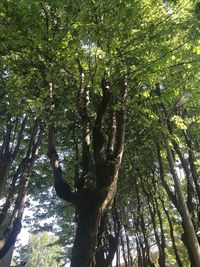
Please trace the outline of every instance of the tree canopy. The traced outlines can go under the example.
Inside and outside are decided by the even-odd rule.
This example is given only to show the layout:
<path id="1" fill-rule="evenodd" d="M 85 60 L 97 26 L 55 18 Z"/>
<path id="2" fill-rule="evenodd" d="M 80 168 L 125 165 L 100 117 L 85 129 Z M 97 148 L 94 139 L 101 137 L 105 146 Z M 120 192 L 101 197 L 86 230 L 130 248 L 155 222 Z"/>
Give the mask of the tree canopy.
<path id="1" fill-rule="evenodd" d="M 199 129 L 200 131 L 199 82 L 200 42 L 199 36 L 200 16 L 200 5 L 199 1 L 109 0 L 82 0 L 78 1 L 50 0 L 2 0 L 0 4 L 0 32 L 1 36 L 0 55 L 0 127 L 1 131 L 0 148 L 0 259 L 4 259 L 11 250 L 21 229 L 21 223 L 27 195 L 42 200 L 35 216 L 57 216 L 59 234 L 67 256 L 70 254 L 71 267 L 110 267 L 115 256 L 116 266 L 120 266 L 121 255 L 126 267 L 132 266 L 135 258 L 139 266 L 166 266 L 175 262 L 182 267 L 187 262 L 194 266 L 200 266 L 199 230 L 200 216 L 200 186 L 199 182 L 200 162 Z"/>

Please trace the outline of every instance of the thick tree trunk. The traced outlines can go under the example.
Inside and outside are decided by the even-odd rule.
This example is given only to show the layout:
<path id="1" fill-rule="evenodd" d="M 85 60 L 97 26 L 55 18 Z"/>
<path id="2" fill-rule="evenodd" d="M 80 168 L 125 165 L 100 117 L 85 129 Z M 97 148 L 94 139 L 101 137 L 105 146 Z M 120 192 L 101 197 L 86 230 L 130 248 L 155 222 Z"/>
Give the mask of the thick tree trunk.
<path id="1" fill-rule="evenodd" d="M 96 266 L 94 267 L 107 267 L 111 265 L 114 257 L 115 253 L 117 250 L 119 239 L 119 231 L 115 228 L 115 224 L 116 222 L 114 220 L 114 233 L 113 235 L 112 228 L 110 218 L 108 217 L 107 210 L 102 217 L 101 215 L 101 220 L 100 225 L 98 229 L 98 234 L 97 241 L 98 239 L 96 250 L 96 257 L 95 255 L 96 262 Z"/>
<path id="2" fill-rule="evenodd" d="M 76 235 L 72 252 L 71 267 L 91 267 L 96 266 L 95 259 L 95 253 L 97 238 L 98 229 L 101 216 L 99 208 L 93 208 L 89 205 L 87 208 L 80 211 L 78 216 L 77 227 Z"/>
<path id="3" fill-rule="evenodd" d="M 102 80 L 102 97 L 97 109 L 95 121 L 92 122 L 90 113 L 88 111 L 88 107 L 90 103 L 90 87 L 86 83 L 84 69 L 78 58 L 77 61 L 80 74 L 80 85 L 77 103 L 77 110 L 80 117 L 82 130 L 82 138 L 81 142 L 82 150 L 80 173 L 75 175 L 76 179 L 75 183 L 76 187 L 74 191 L 71 187 L 62 177 L 62 169 L 60 165 L 59 158 L 56 148 L 55 127 L 54 123 L 49 125 L 48 138 L 48 156 L 53 170 L 54 184 L 58 196 L 74 205 L 77 212 L 77 230 L 72 253 L 71 267 L 91 267 L 96 266 L 95 260 L 98 230 L 101 218 L 113 201 L 116 193 L 117 187 L 118 172 L 120 167 L 124 149 L 125 125 L 125 101 L 127 93 L 127 80 L 126 76 L 120 84 L 120 109 L 114 112 L 114 106 L 111 100 L 111 93 L 109 77 L 109 72 L 105 71 Z M 53 84 L 48 83 L 49 96 L 53 104 Z M 50 116 L 53 116 L 54 105 L 50 109 Z M 109 266 L 109 261 L 105 262 L 105 267 Z"/>
<path id="4" fill-rule="evenodd" d="M 7 253 L 0 261 L 0 267 L 9 267 L 11 263 L 14 249 L 14 244 L 13 244 Z"/>

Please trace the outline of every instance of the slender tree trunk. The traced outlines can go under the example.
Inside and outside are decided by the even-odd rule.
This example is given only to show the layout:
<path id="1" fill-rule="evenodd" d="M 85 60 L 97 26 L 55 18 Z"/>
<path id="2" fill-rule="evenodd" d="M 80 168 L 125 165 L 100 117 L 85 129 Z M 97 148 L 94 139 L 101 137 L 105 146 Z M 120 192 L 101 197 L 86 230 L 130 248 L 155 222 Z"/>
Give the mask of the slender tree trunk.
<path id="1" fill-rule="evenodd" d="M 149 203 L 149 209 L 150 213 L 153 226 L 154 232 L 156 243 L 158 247 L 159 255 L 158 262 L 160 267 L 164 267 L 165 265 L 165 261 L 164 252 L 163 252 L 159 236 L 157 229 L 157 226 L 155 218 L 155 211 L 154 207 L 152 211 L 152 209 Z"/>
<path id="2" fill-rule="evenodd" d="M 137 208 L 140 224 L 141 229 L 144 241 L 144 247 L 143 245 L 143 241 L 141 244 L 142 253 L 143 257 L 143 263 L 144 267 L 150 265 L 151 267 L 152 263 L 150 257 L 150 249 L 148 241 L 146 234 L 147 233 L 145 223 L 143 211 L 143 205 L 144 205 L 141 201 L 141 197 L 138 186 L 137 185 L 137 181 L 135 184 L 136 189 L 137 203 Z M 140 182 L 143 184 L 143 181 Z"/>
<path id="3" fill-rule="evenodd" d="M 143 261 L 140 245 L 138 239 L 137 232 L 136 235 L 136 239 L 137 253 L 137 261 L 138 267 L 144 267 L 143 262 Z"/>
<path id="4" fill-rule="evenodd" d="M 152 172 L 153 178 L 152 176 L 154 191 L 153 193 L 156 194 L 152 199 L 152 201 L 154 204 L 155 201 L 155 205 L 153 204 L 153 206 L 156 211 L 158 218 L 160 226 L 160 233 L 162 256 L 160 260 L 161 265 L 165 266 L 165 260 L 166 262 L 165 255 L 165 250 L 166 246 L 164 230 L 163 225 L 162 217 L 158 201 L 158 194 L 156 184 L 155 178 L 155 174 L 153 173 Z"/>
<path id="5" fill-rule="evenodd" d="M 18 119 L 15 120 L 15 126 L 13 135 L 13 139 L 12 137 L 12 133 L 13 123 L 11 119 L 11 116 L 9 114 L 9 118 L 6 127 L 6 131 L 3 142 L 0 148 L 0 196 L 4 193 L 5 195 L 6 190 L 6 186 L 7 180 L 11 166 L 16 157 L 19 150 L 20 145 L 23 138 L 23 134 L 25 126 L 27 120 L 26 116 L 23 120 L 19 128 L 19 132 L 17 135 L 18 125 Z M 15 147 L 14 143 L 16 143 Z"/>
<path id="6" fill-rule="evenodd" d="M 166 263 L 165 252 L 166 245 L 164 232 L 162 218 L 161 219 L 161 214 L 159 208 L 157 200 L 155 199 L 157 213 L 159 221 L 160 227 L 161 243 L 162 257 L 159 258 L 160 264 L 161 266 L 165 266 Z"/>
<path id="7" fill-rule="evenodd" d="M 194 191 L 193 181 L 190 169 L 189 168 L 187 160 L 186 160 L 181 151 L 178 144 L 173 140 L 172 141 L 173 145 L 175 150 L 178 155 L 185 174 L 187 186 L 187 206 L 190 213 L 192 213 L 194 210 L 194 203 L 193 203 L 195 195 L 195 189 Z"/>
<path id="8" fill-rule="evenodd" d="M 138 233 L 138 241 L 140 248 L 140 249 L 142 256 L 142 260 L 144 267 L 146 267 L 147 263 L 146 256 L 145 246 L 141 237 L 143 233 L 142 233 L 141 229 L 142 231 L 142 210 L 141 206 L 142 206 L 140 195 L 140 191 L 137 185 L 137 181 L 135 180 L 136 197 L 137 201 L 137 217 L 136 230 Z"/>
<path id="9" fill-rule="evenodd" d="M 116 253 L 116 267 L 120 267 L 120 249 L 118 246 Z"/>
<path id="10" fill-rule="evenodd" d="M 116 267 L 119 267 L 120 263 L 120 251 L 119 240 L 119 236 L 121 227 L 120 218 L 119 220 L 119 215 L 116 203 L 117 203 L 116 198 L 116 196 L 113 203 L 113 213 L 114 229 L 115 236 L 117 239 L 116 256 Z"/>
<path id="11" fill-rule="evenodd" d="M 6 257 L 6 255 L 10 250 L 10 249 L 15 243 L 18 235 L 21 229 L 21 222 L 23 214 L 27 193 L 27 188 L 33 166 L 38 157 L 38 152 L 41 141 L 43 130 L 40 124 L 40 119 L 36 119 L 30 138 L 28 147 L 25 158 L 21 162 L 13 178 L 12 183 L 12 187 L 4 206 L 3 207 L 4 212 L 7 212 L 11 204 L 11 199 L 13 195 L 13 190 L 16 189 L 17 187 L 17 192 L 15 191 L 17 194 L 11 216 L 3 232 L 4 236 L 2 241 L 3 245 L 0 250 L 0 259 Z M 18 138 L 17 144 L 13 153 L 13 158 L 16 158 L 14 154 L 18 151 L 22 136 L 22 132 L 25 125 L 22 124 L 21 131 Z M 1 219 L 1 224 L 5 217 L 3 213 Z M 19 185 L 15 188 L 14 187 L 18 179 Z"/>
<path id="12" fill-rule="evenodd" d="M 125 232 L 126 244 L 127 248 L 127 252 L 128 266 L 131 267 L 132 265 L 132 259 L 130 245 L 130 240 L 129 239 L 128 232 L 125 226 L 124 227 Z"/>
<path id="13" fill-rule="evenodd" d="M 158 262 L 161 267 L 164 267 L 165 265 L 165 255 L 162 244 L 162 240 L 160 241 L 159 233 L 158 233 L 157 229 L 156 214 L 156 209 L 154 201 L 152 194 L 152 192 L 146 190 L 145 187 L 143 180 L 141 180 L 143 190 L 146 196 L 148 204 L 149 212 L 150 212 L 151 220 L 153 226 L 154 234 L 156 242 L 158 248 L 159 254 Z"/>
<path id="14" fill-rule="evenodd" d="M 179 267 L 183 267 L 183 265 L 181 261 L 181 259 L 179 255 L 175 240 L 174 233 L 173 225 L 171 220 L 170 217 L 170 216 L 166 208 L 165 207 L 164 202 L 161 198 L 161 204 L 162 202 L 163 209 L 166 215 L 170 229 L 170 235 L 172 242 L 172 244 L 174 251 L 177 263 Z"/>
<path id="15" fill-rule="evenodd" d="M 188 159 L 192 176 L 195 186 L 195 187 L 197 194 L 199 203 L 200 205 L 200 186 L 197 172 L 195 164 L 195 155 L 193 149 L 192 141 L 189 136 L 189 134 L 187 130 L 183 130 L 186 143 L 188 147 L 188 152 L 189 156 Z"/>
<path id="16" fill-rule="evenodd" d="M 176 196 L 171 190 L 166 182 L 164 178 L 164 169 L 161 155 L 159 146 L 157 143 L 157 148 L 158 158 L 159 164 L 160 178 L 167 193 L 169 198 L 177 210 L 181 217 L 182 219 L 182 216 L 181 209 Z M 193 254 L 191 248 L 190 244 L 187 241 L 186 234 L 187 232 L 185 222 L 186 221 L 182 220 L 182 225 L 184 233 L 182 236 L 182 240 L 187 250 L 189 258 L 190 258 L 190 262 L 192 267 L 194 267 L 196 266 Z"/>
<path id="17" fill-rule="evenodd" d="M 120 238 L 122 249 L 122 253 L 124 265 L 125 267 L 129 267 L 128 264 L 127 257 L 126 253 L 127 254 L 125 249 L 125 245 L 123 233 L 121 231 Z"/>
<path id="18" fill-rule="evenodd" d="M 181 216 L 184 224 L 188 242 L 193 254 L 196 265 L 196 266 L 200 266 L 200 249 L 197 237 L 192 223 L 191 216 L 188 209 L 183 193 L 180 181 L 175 168 L 174 157 L 173 159 L 172 153 L 167 140 L 165 136 L 165 146 L 167 153 L 167 155 L 171 172 L 174 180 L 176 193 L 177 193 L 178 201 L 179 207 L 180 205 Z"/>
<path id="19" fill-rule="evenodd" d="M 144 220 L 144 216 L 142 214 L 141 223 L 141 227 L 144 239 L 145 248 L 146 256 L 147 266 L 155 267 L 154 263 L 151 261 L 150 254 L 150 247 L 149 242 L 147 236 L 147 231 Z"/>

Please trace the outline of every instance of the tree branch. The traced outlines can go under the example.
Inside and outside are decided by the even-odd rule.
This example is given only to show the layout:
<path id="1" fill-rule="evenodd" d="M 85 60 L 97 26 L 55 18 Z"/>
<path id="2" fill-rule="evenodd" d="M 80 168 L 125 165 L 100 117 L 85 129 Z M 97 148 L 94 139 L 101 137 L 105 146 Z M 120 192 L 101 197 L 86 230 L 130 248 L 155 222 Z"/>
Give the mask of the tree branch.
<path id="1" fill-rule="evenodd" d="M 128 86 L 127 81 L 127 77 L 125 77 L 122 82 L 121 87 L 121 107 L 120 111 L 117 112 L 117 125 L 116 142 L 115 157 L 119 159 L 120 163 L 121 161 L 124 149 L 125 130 L 125 120 L 126 112 L 125 103 L 127 95 Z"/>
<path id="2" fill-rule="evenodd" d="M 76 193 L 72 192 L 71 188 L 67 182 L 63 180 L 62 175 L 62 170 L 60 164 L 59 157 L 55 147 L 55 128 L 53 124 L 51 124 L 50 126 L 49 124 L 48 135 L 48 149 L 47 156 L 49 157 L 51 165 L 53 172 L 54 181 L 54 185 L 57 195 L 64 200 L 65 200 L 75 205 L 77 201 L 77 197 Z"/>
<path id="3" fill-rule="evenodd" d="M 117 125 L 116 124 L 116 116 L 115 111 L 111 111 L 110 118 L 111 116 L 111 127 L 110 126 L 109 131 L 110 129 L 111 128 L 111 130 L 109 134 L 108 142 L 108 146 L 107 151 L 108 149 L 108 155 L 112 155 L 113 153 L 115 144 L 116 132 Z"/>
<path id="4" fill-rule="evenodd" d="M 25 117 L 22 122 L 20 131 L 18 137 L 17 143 L 15 148 L 12 154 L 13 159 L 15 159 L 17 154 L 19 150 L 20 145 L 23 138 L 23 134 L 25 127 L 27 119 L 27 117 Z M 14 138 L 13 141 L 14 143 Z"/>
<path id="5" fill-rule="evenodd" d="M 101 102 L 98 107 L 97 114 L 93 131 L 94 151 L 96 163 L 100 162 L 103 159 L 105 146 L 105 139 L 103 129 L 103 125 L 106 112 L 110 99 L 111 94 L 110 91 L 110 84 L 108 80 L 108 73 L 105 73 L 103 78 L 102 81 L 102 88 L 103 96 Z"/>

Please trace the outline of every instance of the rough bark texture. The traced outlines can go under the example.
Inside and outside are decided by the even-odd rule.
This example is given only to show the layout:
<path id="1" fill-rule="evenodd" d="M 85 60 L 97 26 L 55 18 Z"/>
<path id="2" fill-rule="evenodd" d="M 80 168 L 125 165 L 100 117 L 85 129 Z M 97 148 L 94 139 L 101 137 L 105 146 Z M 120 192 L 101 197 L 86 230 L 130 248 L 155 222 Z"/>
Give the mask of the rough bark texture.
<path id="1" fill-rule="evenodd" d="M 114 200 L 117 188 L 117 184 L 118 174 L 124 149 L 125 121 L 125 102 L 127 91 L 127 83 L 125 79 L 121 84 L 121 108 L 116 112 L 114 111 L 113 104 L 111 100 L 111 92 L 108 73 L 105 72 L 102 82 L 102 89 L 103 95 L 98 107 L 95 121 L 91 124 L 88 108 L 90 101 L 90 89 L 85 82 L 85 78 L 83 69 L 79 60 L 78 63 L 80 74 L 80 89 L 77 101 L 77 109 L 80 117 L 82 129 L 82 149 L 81 174 L 76 175 L 76 189 L 73 191 L 67 182 L 63 180 L 58 154 L 56 150 L 55 139 L 55 124 L 49 125 L 48 142 L 48 155 L 52 167 L 55 187 L 58 196 L 74 205 L 76 210 L 77 229 L 72 252 L 71 267 L 83 267 L 102 266 L 95 260 L 95 252 L 97 241 L 98 229 L 103 215 Z M 109 259 L 115 253 L 112 251 L 107 259 L 104 263 L 105 267 L 109 266 Z"/>
<path id="2" fill-rule="evenodd" d="M 78 224 L 77 229 L 76 236 L 74 241 L 74 245 L 72 255 L 72 260 L 71 267 L 82 266 L 86 266 L 90 267 L 95 266 L 95 259 L 94 257 L 95 253 L 95 249 L 98 229 L 100 217 L 100 212 L 96 207 L 92 208 L 93 207 L 88 206 L 88 209 L 83 210 L 79 212 L 79 216 L 77 224 Z M 94 203 L 91 204 L 94 205 Z"/>

